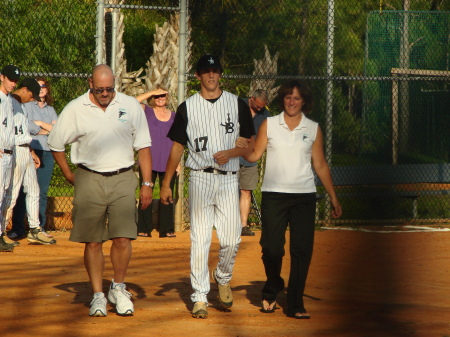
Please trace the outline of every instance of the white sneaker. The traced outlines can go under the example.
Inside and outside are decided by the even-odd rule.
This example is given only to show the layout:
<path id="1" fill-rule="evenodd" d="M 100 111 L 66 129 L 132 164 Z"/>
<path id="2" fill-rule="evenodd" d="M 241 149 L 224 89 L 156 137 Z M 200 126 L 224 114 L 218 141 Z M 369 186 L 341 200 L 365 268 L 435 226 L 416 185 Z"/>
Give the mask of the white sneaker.
<path id="1" fill-rule="evenodd" d="M 89 312 L 89 316 L 92 316 L 103 317 L 107 316 L 107 311 L 106 307 L 107 301 L 103 293 L 98 293 L 94 294 L 94 297 L 90 304 L 91 306 Z"/>
<path id="2" fill-rule="evenodd" d="M 116 311 L 118 315 L 133 315 L 134 311 L 134 305 L 130 299 L 132 294 L 125 290 L 125 284 L 123 283 L 116 284 L 115 288 L 113 288 L 113 283 L 111 283 L 110 288 L 108 295 L 108 298 L 110 302 L 116 305 Z"/>

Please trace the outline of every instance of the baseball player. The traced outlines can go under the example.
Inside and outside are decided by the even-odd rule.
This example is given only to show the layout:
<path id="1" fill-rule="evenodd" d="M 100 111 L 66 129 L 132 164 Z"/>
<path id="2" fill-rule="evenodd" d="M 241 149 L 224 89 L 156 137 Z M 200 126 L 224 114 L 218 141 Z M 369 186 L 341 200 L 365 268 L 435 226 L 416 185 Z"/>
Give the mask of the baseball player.
<path id="1" fill-rule="evenodd" d="M 0 159 L 0 207 L 2 206 L 6 189 L 8 188 L 10 181 L 12 162 L 12 157 L 14 145 L 14 126 L 12 104 L 10 93 L 15 87 L 20 77 L 20 71 L 15 65 L 8 65 L 3 68 L 0 75 Z M 15 246 L 5 241 L 5 233 L 1 225 L 0 228 L 0 251 L 12 252 Z"/>
<path id="2" fill-rule="evenodd" d="M 21 83 L 16 91 L 12 92 L 12 104 L 14 116 L 14 140 L 15 144 L 13 154 L 13 171 L 10 184 L 6 192 L 0 211 L 0 222 L 3 233 L 11 216 L 12 210 L 15 205 L 22 184 L 26 195 L 26 201 L 28 216 L 28 221 L 30 229 L 27 239 L 30 243 L 48 245 L 57 243 L 54 239 L 50 239 L 40 233 L 39 220 L 39 186 L 37 180 L 36 169 L 40 164 L 40 160 L 29 145 L 32 139 L 28 129 L 28 117 L 23 104 L 34 100 L 39 101 L 40 85 L 34 78 L 25 78 Z"/>
<path id="3" fill-rule="evenodd" d="M 191 281 L 194 292 L 190 299 L 195 303 L 192 312 L 193 318 L 207 318 L 207 295 L 210 289 L 208 259 L 213 227 L 215 226 L 220 243 L 219 262 L 212 275 L 218 286 L 220 303 L 226 308 L 231 308 L 233 301 L 230 284 L 236 254 L 239 246 L 241 230 L 239 210 L 239 201 L 237 172 L 239 168 L 239 157 L 247 152 L 234 147 L 239 136 L 251 139 L 249 149 L 253 142 L 254 128 L 248 105 L 236 96 L 220 89 L 219 82 L 222 72 L 222 67 L 218 58 L 211 55 L 204 55 L 198 61 L 195 74 L 201 85 L 201 91 L 183 102 L 178 108 L 174 122 L 168 134 L 174 142 L 171 151 L 161 189 L 161 201 L 166 204 L 173 202 L 170 183 L 184 150 L 184 146 L 188 146 L 189 156 L 185 165 L 190 168 L 189 191 L 191 242 Z"/>

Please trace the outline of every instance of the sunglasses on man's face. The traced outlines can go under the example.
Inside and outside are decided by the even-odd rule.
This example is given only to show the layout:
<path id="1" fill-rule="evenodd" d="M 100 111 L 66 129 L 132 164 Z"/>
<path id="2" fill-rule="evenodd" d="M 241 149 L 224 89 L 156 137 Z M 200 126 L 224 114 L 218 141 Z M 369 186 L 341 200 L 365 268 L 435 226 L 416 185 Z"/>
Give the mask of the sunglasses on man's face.
<path id="1" fill-rule="evenodd" d="M 107 93 L 111 93 L 115 91 L 115 88 L 113 87 L 109 87 L 105 88 L 96 88 L 98 89 L 93 88 L 90 90 L 96 94 L 102 94 L 105 90 Z"/>
<path id="2" fill-rule="evenodd" d="M 48 87 L 44 84 L 44 85 L 39 86 L 42 88 L 46 88 Z"/>

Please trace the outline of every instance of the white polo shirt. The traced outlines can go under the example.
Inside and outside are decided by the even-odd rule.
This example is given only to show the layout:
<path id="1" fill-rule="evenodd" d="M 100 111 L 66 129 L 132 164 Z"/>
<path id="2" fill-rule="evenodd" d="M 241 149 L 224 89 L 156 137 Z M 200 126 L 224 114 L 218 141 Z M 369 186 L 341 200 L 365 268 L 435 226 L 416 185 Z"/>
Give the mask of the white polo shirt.
<path id="1" fill-rule="evenodd" d="M 114 98 L 105 111 L 100 108 L 89 99 L 89 91 L 83 95 L 70 102 L 61 113 L 49 136 L 48 143 L 51 150 L 60 152 L 65 150 L 65 144 L 72 144 L 71 151 L 71 160 L 73 164 L 81 164 L 93 170 L 101 172 L 108 172 L 128 167 L 134 164 L 134 151 L 151 146 L 151 139 L 145 114 L 138 101 L 133 97 L 117 92 Z"/>
<path id="2" fill-rule="evenodd" d="M 267 118 L 267 135 L 268 139 L 265 171 L 264 178 L 261 190 L 267 192 L 300 193 L 311 193 L 316 191 L 311 161 L 312 147 L 317 135 L 318 123 L 314 122 L 309 119 L 302 113 L 302 118 L 300 123 L 294 130 L 290 131 L 284 119 L 284 111 L 278 115 Z"/>

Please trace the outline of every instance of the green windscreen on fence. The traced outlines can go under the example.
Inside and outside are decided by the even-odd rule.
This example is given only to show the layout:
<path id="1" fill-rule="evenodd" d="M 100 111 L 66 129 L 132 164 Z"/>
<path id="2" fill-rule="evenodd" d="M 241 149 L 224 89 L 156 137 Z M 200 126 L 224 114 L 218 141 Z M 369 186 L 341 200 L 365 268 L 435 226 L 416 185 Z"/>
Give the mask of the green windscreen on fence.
<path id="1" fill-rule="evenodd" d="M 376 163 L 408 164 L 413 163 L 440 163 L 449 161 L 450 138 L 449 134 L 450 122 L 449 106 L 450 90 L 448 81 L 429 81 L 430 78 L 449 70 L 450 60 L 450 12 L 426 11 L 373 11 L 368 15 L 366 36 L 365 75 L 372 76 L 396 76 L 399 81 L 388 81 L 366 82 L 364 87 L 363 120 L 361 142 L 361 154 L 367 161 L 368 157 Z M 417 77 L 428 78 L 425 80 L 416 79 Z M 421 71 L 419 76 L 413 70 Z"/>

